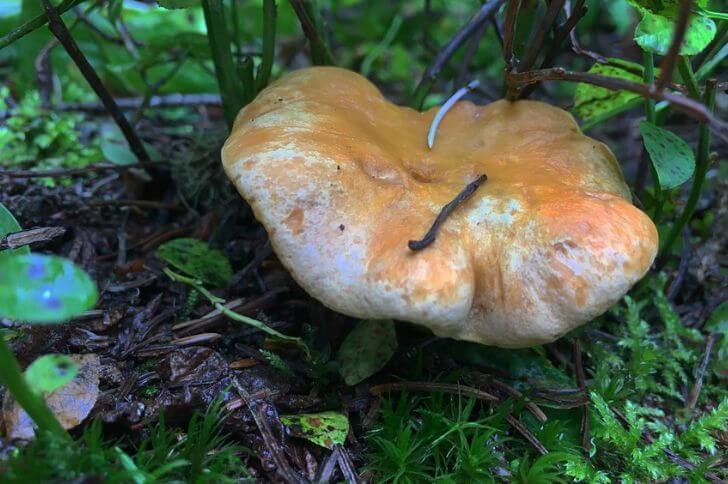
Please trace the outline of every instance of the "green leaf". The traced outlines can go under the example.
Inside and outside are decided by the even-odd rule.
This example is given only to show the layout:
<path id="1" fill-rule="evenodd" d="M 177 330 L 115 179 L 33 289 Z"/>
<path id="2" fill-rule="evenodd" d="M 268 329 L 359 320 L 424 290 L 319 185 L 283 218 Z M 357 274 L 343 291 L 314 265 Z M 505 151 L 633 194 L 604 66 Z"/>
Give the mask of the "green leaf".
<path id="1" fill-rule="evenodd" d="M 157 0 L 158 6 L 168 9 L 182 9 L 192 7 L 199 6 L 200 4 L 199 0 Z"/>
<path id="2" fill-rule="evenodd" d="M 630 4 L 641 10 L 645 10 L 655 14 L 659 14 L 675 20 L 677 17 L 679 12 L 680 0 L 628 0 Z M 699 0 L 695 2 L 695 6 L 701 8 L 706 8 L 708 5 L 708 0 Z"/>
<path id="3" fill-rule="evenodd" d="M 344 379 L 347 385 L 355 385 L 383 368 L 393 355 L 397 347 L 397 339 L 394 324 L 391 320 L 361 320 L 347 336 L 338 351 L 337 358 L 339 365 L 339 372 Z"/>
<path id="4" fill-rule="evenodd" d="M 25 372 L 25 377 L 30 387 L 37 393 L 50 393 L 64 386 L 75 378 L 78 371 L 78 367 L 74 360 L 68 356 L 59 354 L 48 354 L 40 357 L 28 366 Z"/>
<path id="5" fill-rule="evenodd" d="M 58 323 L 76 316 L 93 307 L 98 296 L 95 284 L 85 272 L 70 261 L 61 257 L 31 254 L 0 259 L 0 317 L 31 323 Z"/>
<path id="6" fill-rule="evenodd" d="M 666 54 L 672 41 L 675 21 L 665 16 L 653 13 L 642 9 L 643 17 L 637 26 L 635 32 L 635 42 L 644 50 L 662 55 Z M 693 55 L 702 51 L 713 39 L 716 33 L 716 26 L 713 20 L 701 14 L 694 14 L 690 19 L 683 43 L 680 50 L 680 55 Z"/>
<path id="7" fill-rule="evenodd" d="M 657 173 L 660 185 L 664 190 L 676 187 L 690 179 L 695 169 L 695 159 L 693 151 L 687 143 L 678 136 L 671 132 L 646 121 L 641 121 L 640 128 L 644 143 Z"/>
<path id="8" fill-rule="evenodd" d="M 0 239 L 9 233 L 18 232 L 22 229 L 18 222 L 6 207 L 0 202 Z M 10 250 L 0 250 L 0 260 L 13 255 L 26 255 L 30 253 L 28 246 L 24 246 L 19 248 Z"/>
<path id="9" fill-rule="evenodd" d="M 184 272 L 188 275 L 203 282 L 217 286 L 224 285 L 229 281 L 233 274 L 229 260 L 219 250 L 211 249 L 205 242 L 191 238 L 178 238 L 161 245 L 157 251 L 157 256 L 170 265 Z"/>
<path id="10" fill-rule="evenodd" d="M 579 83 L 576 88 L 574 100 L 574 113 L 587 125 L 593 125 L 624 111 L 641 104 L 642 100 L 638 94 L 627 91 L 616 91 L 584 83 Z M 640 65 L 619 59 L 609 59 L 610 64 L 595 64 L 589 69 L 589 73 L 618 78 L 636 82 L 642 82 L 642 69 Z"/>
<path id="11" fill-rule="evenodd" d="M 308 440 L 320 446 L 331 449 L 336 445 L 343 445 L 349 430 L 349 422 L 347 416 L 338 412 L 329 411 L 318 413 L 280 416 L 281 422 L 288 427 L 292 435 Z"/>

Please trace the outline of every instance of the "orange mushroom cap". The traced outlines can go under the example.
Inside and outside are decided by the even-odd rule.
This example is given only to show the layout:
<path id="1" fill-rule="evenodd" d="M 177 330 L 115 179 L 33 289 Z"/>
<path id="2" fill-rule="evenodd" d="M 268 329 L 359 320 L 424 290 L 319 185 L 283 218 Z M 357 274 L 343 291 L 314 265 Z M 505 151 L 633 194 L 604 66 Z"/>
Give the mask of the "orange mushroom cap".
<path id="1" fill-rule="evenodd" d="M 504 347 L 523 347 L 552 341 L 605 311 L 648 271 L 657 251 L 657 231 L 650 218 L 631 204 L 629 191 L 615 157 L 605 145 L 582 134 L 572 116 L 564 110 L 537 101 L 498 101 L 482 107 L 466 101 L 457 103 L 441 123 L 433 150 L 427 148 L 427 132 L 436 110 L 420 112 L 388 102 L 373 84 L 354 72 L 338 68 L 318 67 L 293 72 L 271 85 L 240 112 L 221 154 L 226 172 L 268 232 L 274 250 L 295 279 L 311 295 L 334 310 L 359 318 L 392 318 L 422 324 L 438 335 Z M 489 179 L 445 220 L 433 244 L 420 251 L 409 250 L 407 241 L 420 238 L 427 231 L 442 207 L 482 173 Z"/>

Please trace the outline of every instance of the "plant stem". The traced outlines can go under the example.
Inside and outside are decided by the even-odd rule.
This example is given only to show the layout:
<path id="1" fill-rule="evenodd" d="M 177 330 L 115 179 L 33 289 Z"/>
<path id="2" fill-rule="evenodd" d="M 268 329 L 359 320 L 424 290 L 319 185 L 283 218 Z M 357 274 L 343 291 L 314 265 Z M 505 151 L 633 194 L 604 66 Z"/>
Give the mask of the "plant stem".
<path id="1" fill-rule="evenodd" d="M 253 61 L 250 57 L 246 55 L 241 60 L 238 66 L 238 78 L 242 84 L 243 100 L 244 104 L 250 103 L 255 96 L 254 66 Z"/>
<path id="2" fill-rule="evenodd" d="M 46 14 L 41 14 L 26 22 L 22 25 L 14 29 L 0 38 L 0 49 L 1 49 L 9 45 L 44 25 L 48 22 L 48 18 Z M 65 0 L 56 7 L 56 11 L 61 15 L 84 1 L 85 0 Z"/>
<path id="3" fill-rule="evenodd" d="M 690 95 L 693 99 L 700 100 L 700 90 L 688 56 L 680 56 L 678 60 L 678 69 L 683 81 L 687 88 Z"/>
<path id="4" fill-rule="evenodd" d="M 224 314 L 234 320 L 256 328 L 263 332 L 280 340 L 292 342 L 298 346 L 310 357 L 310 353 L 308 347 L 300 338 L 289 336 L 279 332 L 274 329 L 269 327 L 260 321 L 240 314 L 224 306 L 225 300 L 213 294 L 202 285 L 201 281 L 188 277 L 182 275 L 173 271 L 168 268 L 163 268 L 164 273 L 174 281 L 186 284 L 194 288 L 207 298 L 219 312 Z"/>
<path id="5" fill-rule="evenodd" d="M 653 181 L 653 194 L 655 202 L 655 209 L 653 215 L 653 219 L 656 223 L 660 219 L 664 203 L 664 199 L 657 171 L 650 158 L 649 154 L 645 154 L 645 158 L 648 162 Z M 654 58 L 652 52 L 645 51 L 643 56 L 644 70 L 643 79 L 645 83 L 650 86 L 654 84 Z M 646 120 L 652 124 L 657 125 L 656 108 L 655 100 L 646 97 L 645 104 Z"/>
<path id="6" fill-rule="evenodd" d="M 202 4 L 207 30 L 208 39 L 215 68 L 215 72 L 220 90 L 226 121 L 230 129 L 238 112 L 243 105 L 243 91 L 240 81 L 237 76 L 232 54 L 230 40 L 225 19 L 224 6 L 222 0 L 202 0 Z"/>
<path id="7" fill-rule="evenodd" d="M 68 434 L 45 403 L 42 397 L 33 392 L 27 384 L 17 361 L 10 348 L 3 338 L 0 338 L 0 382 L 6 387 L 8 391 L 33 420 L 40 431 L 52 433 L 62 437 L 69 437 Z"/>
<path id="8" fill-rule="evenodd" d="M 687 203 L 679 219 L 673 226 L 662 244 L 661 253 L 656 266 L 661 267 L 665 263 L 670 254 L 673 245 L 685 226 L 690 220 L 695 212 L 710 163 L 710 155 L 711 133 L 706 124 L 701 122 L 699 130 L 696 164 L 694 179 Z M 710 111 L 714 110 L 717 83 L 715 79 L 709 79 L 706 85 L 703 101 Z"/>
<path id="9" fill-rule="evenodd" d="M 316 5 L 315 0 L 290 0 L 292 6 L 298 18 L 305 35 L 309 42 L 312 63 L 316 65 L 334 65 L 335 63 L 329 47 L 323 34 L 322 22 L 320 14 Z"/>
<path id="10" fill-rule="evenodd" d="M 264 0 L 263 7 L 263 38 L 261 63 L 258 70 L 255 82 L 255 92 L 259 92 L 268 85 L 270 78 L 274 62 L 276 29 L 277 9 L 276 0 Z"/>

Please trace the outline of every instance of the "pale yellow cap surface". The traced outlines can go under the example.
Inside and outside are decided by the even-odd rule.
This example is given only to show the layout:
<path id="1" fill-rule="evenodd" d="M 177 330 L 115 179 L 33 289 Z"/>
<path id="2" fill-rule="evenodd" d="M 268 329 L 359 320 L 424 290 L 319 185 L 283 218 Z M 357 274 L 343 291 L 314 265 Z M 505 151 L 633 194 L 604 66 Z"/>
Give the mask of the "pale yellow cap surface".
<path id="1" fill-rule="evenodd" d="M 422 113 L 388 102 L 372 83 L 354 72 L 329 66 L 295 71 L 271 85 L 241 111 L 221 154 L 226 172 L 268 232 L 274 251 L 296 280 L 312 296 L 336 311 L 355 317 L 404 319 L 428 327 L 437 335 L 505 347 L 524 347 L 551 341 L 605 311 L 648 271 L 657 251 L 657 231 L 649 217 L 631 204 L 629 191 L 615 157 L 605 145 L 582 134 L 569 112 L 538 101 L 496 102 L 483 107 L 460 101 L 444 118 L 431 151 L 425 142 L 435 109 Z M 442 207 L 482 173 L 489 179 L 446 220 L 433 244 L 417 253 L 408 248 L 408 241 L 423 237 Z"/>

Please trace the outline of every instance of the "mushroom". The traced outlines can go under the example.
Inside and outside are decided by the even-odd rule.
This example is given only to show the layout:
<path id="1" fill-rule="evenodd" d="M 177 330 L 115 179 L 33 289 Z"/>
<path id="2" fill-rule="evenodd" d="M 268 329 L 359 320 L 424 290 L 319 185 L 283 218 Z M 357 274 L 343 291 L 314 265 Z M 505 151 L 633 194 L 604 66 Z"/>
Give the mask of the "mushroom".
<path id="1" fill-rule="evenodd" d="M 503 347 L 523 347 L 549 342 L 602 313 L 624 295 L 649 269 L 657 250 L 657 230 L 647 215 L 632 205 L 630 193 L 614 155 L 604 144 L 582 134 L 572 116 L 562 109 L 536 101 L 498 101 L 482 107 L 466 101 L 457 102 L 441 123 L 433 149 L 427 147 L 427 134 L 436 110 L 420 112 L 388 102 L 373 84 L 354 72 L 330 66 L 298 70 L 273 83 L 240 112 L 222 151 L 224 170 L 267 230 L 275 252 L 297 282 L 312 296 L 336 311 L 358 318 L 389 318 L 413 322 L 430 328 L 436 335 Z M 420 250 L 408 244 L 428 232 L 436 217 L 466 191 L 443 220 L 433 241 Z"/>

